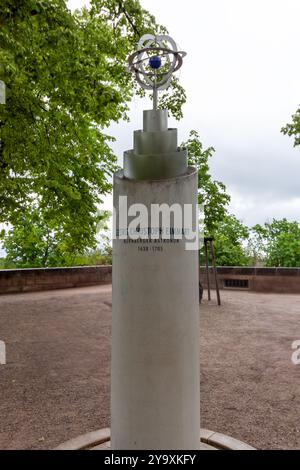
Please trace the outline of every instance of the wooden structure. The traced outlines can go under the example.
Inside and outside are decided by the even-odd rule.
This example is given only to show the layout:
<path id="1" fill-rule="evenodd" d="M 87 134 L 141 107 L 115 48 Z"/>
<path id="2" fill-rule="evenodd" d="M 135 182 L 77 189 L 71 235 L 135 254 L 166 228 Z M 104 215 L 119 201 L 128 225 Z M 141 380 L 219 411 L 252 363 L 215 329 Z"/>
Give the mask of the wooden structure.
<path id="1" fill-rule="evenodd" d="M 206 273 L 207 279 L 207 283 L 208 299 L 210 302 L 211 298 L 210 288 L 209 269 L 209 259 L 208 254 L 210 249 L 213 271 L 215 279 L 215 282 L 217 298 L 218 305 L 221 305 L 221 302 L 219 288 L 217 274 L 216 263 L 216 259 L 214 245 L 213 241 L 214 241 L 213 237 L 205 237 L 204 239 L 205 255 Z"/>

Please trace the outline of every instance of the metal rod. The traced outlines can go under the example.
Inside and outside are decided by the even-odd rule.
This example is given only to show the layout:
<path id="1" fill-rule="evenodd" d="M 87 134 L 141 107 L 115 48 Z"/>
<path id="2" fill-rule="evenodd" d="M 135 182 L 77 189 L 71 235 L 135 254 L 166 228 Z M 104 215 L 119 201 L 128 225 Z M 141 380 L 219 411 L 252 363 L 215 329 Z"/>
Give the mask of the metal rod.
<path id="1" fill-rule="evenodd" d="M 153 89 L 153 110 L 157 110 L 157 96 L 158 94 L 156 86 Z"/>
<path id="2" fill-rule="evenodd" d="M 218 282 L 216 264 L 216 260 L 214 246 L 213 241 L 212 239 L 210 243 L 211 247 L 212 259 L 214 273 L 216 289 L 218 305 L 220 306 L 221 304 L 219 289 Z"/>
<path id="3" fill-rule="evenodd" d="M 205 247 L 205 256 L 206 268 L 207 282 L 208 298 L 209 302 L 211 300 L 210 289 L 209 271 L 208 260 L 208 253 L 207 246 L 207 242 L 206 240 L 204 241 Z"/>

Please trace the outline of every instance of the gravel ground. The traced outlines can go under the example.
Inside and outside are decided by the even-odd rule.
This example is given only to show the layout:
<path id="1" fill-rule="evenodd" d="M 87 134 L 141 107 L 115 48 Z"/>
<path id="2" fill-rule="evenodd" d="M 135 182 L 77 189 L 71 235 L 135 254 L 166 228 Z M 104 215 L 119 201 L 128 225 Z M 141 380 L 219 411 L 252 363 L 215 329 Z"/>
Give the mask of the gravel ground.
<path id="1" fill-rule="evenodd" d="M 7 343 L 7 365 L 0 365 L 0 449 L 50 449 L 62 442 L 85 432 L 109 426 L 111 286 L 92 287 L 35 293 L 0 296 L 0 339 Z M 300 339 L 300 295 L 264 294 L 227 291 L 222 293 L 222 306 L 218 307 L 213 299 L 209 304 L 205 299 L 201 307 L 201 426 L 230 435 L 259 448 L 270 449 L 300 449 L 300 365 L 293 365 L 291 360 L 292 350 L 291 345 L 294 340 Z"/>

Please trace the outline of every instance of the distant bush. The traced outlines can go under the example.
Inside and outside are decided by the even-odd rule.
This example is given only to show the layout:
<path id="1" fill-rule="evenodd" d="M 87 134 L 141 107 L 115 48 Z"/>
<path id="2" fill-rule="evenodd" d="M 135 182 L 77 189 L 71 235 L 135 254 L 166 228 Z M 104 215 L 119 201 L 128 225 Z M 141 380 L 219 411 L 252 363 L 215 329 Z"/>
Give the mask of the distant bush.
<path id="1" fill-rule="evenodd" d="M 61 266 L 65 267 L 80 266 L 89 266 L 108 265 L 112 264 L 112 248 L 108 246 L 102 249 L 98 249 L 92 250 L 84 254 L 80 254 L 66 257 L 58 263 L 52 263 L 47 265 L 47 267 L 57 267 Z M 23 262 L 11 261 L 5 258 L 0 258 L 0 269 L 11 269 L 26 268 L 43 267 L 34 263 L 27 263 L 25 266 Z"/>
<path id="2" fill-rule="evenodd" d="M 108 246 L 103 249 L 104 250 L 97 249 L 83 255 L 79 255 L 75 256 L 72 266 L 85 266 L 104 265 L 108 265 L 112 264 L 112 247 Z"/>

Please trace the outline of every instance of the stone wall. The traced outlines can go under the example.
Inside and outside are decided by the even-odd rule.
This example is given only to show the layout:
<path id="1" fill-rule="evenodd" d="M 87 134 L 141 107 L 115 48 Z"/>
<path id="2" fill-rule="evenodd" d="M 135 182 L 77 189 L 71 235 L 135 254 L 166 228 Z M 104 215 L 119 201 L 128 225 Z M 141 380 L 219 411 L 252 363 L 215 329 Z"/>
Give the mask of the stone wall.
<path id="1" fill-rule="evenodd" d="M 48 268 L 0 270 L 0 294 L 22 292 L 38 291 L 64 288 L 90 286 L 112 282 L 112 266 L 94 266 L 92 267 Z M 218 267 L 217 269 L 220 289 L 240 290 L 262 292 L 270 292 L 293 293 L 300 294 L 300 268 L 263 268 L 241 267 Z M 202 266 L 200 269 L 200 279 L 204 287 L 206 287 L 206 275 L 205 270 Z M 213 272 L 210 267 L 210 284 L 213 289 L 215 286 Z M 244 284 L 244 288 L 240 286 Z"/>
<path id="2" fill-rule="evenodd" d="M 296 293 L 300 294 L 300 268 L 277 268 L 255 267 L 218 267 L 217 270 L 220 289 L 243 290 L 247 291 L 266 292 L 291 293 Z M 205 268 L 201 267 L 200 270 L 200 279 L 203 286 L 207 288 L 206 273 Z M 212 269 L 210 267 L 210 284 L 213 289 L 215 286 L 214 277 Z"/>
<path id="3" fill-rule="evenodd" d="M 94 266 L 92 267 L 49 268 L 20 269 L 0 270 L 0 294 L 22 292 L 36 291 L 87 286 L 96 285 L 106 283 L 111 283 L 112 279 L 112 266 Z"/>

